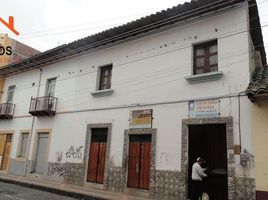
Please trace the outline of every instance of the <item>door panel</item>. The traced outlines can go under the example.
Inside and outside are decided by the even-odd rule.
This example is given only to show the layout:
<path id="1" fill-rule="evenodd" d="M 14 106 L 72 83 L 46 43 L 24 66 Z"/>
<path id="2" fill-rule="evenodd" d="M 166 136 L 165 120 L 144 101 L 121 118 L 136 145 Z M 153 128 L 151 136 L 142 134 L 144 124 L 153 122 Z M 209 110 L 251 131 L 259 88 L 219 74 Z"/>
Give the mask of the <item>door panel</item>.
<path id="1" fill-rule="evenodd" d="M 137 188 L 139 188 L 139 171 L 140 153 L 140 143 L 138 142 L 131 142 L 129 145 L 129 154 L 128 171 L 128 187 Z"/>
<path id="2" fill-rule="evenodd" d="M 94 182 L 96 181 L 97 171 L 98 160 L 99 150 L 99 143 L 97 142 L 91 142 L 90 149 L 90 154 L 88 164 L 88 172 L 87 181 Z"/>
<path id="3" fill-rule="evenodd" d="M 4 154 L 2 159 L 2 163 L 1 170 L 6 171 L 7 169 L 9 158 L 10 150 L 11 146 L 11 142 L 9 141 L 8 140 L 5 144 L 4 150 Z"/>
<path id="4" fill-rule="evenodd" d="M 38 136 L 37 146 L 35 160 L 35 165 L 34 172 L 40 174 L 44 174 L 46 170 L 47 165 L 47 161 L 46 157 L 47 155 L 48 137 L 48 133 L 39 133 Z"/>
<path id="5" fill-rule="evenodd" d="M 13 134 L 2 134 L 0 138 L 0 145 L 3 145 L 1 146 L 1 150 L 0 154 L 2 157 L 0 165 L 0 169 L 4 171 L 6 171 L 8 167 L 10 153 L 11 149 L 12 135 Z"/>
<path id="6" fill-rule="evenodd" d="M 140 170 L 140 188 L 143 189 L 149 189 L 150 178 L 150 174 L 151 156 L 151 143 L 141 143 L 141 153 Z"/>
<path id="7" fill-rule="evenodd" d="M 96 182 L 99 183 L 103 183 L 104 177 L 105 162 L 106 154 L 106 143 L 99 143 L 99 155 L 98 159 L 99 157 L 98 163 L 97 178 Z"/>

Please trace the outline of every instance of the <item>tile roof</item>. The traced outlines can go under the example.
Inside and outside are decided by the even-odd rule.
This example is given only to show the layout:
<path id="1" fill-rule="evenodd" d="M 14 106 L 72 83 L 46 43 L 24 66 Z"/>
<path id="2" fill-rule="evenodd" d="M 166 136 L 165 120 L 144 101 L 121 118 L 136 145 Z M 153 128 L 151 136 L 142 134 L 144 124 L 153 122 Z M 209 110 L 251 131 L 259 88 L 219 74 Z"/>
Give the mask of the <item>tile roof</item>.
<path id="1" fill-rule="evenodd" d="M 73 57 L 80 55 L 83 53 L 96 50 L 98 48 L 103 48 L 108 45 L 112 45 L 132 39 L 160 29 L 163 29 L 171 25 L 182 22 L 186 20 L 194 19 L 219 10 L 228 9 L 243 2 L 247 2 L 247 0 L 192 0 L 191 2 L 187 2 L 148 16 L 139 19 L 117 27 L 109 29 L 104 31 L 84 38 L 55 48 L 44 52 L 30 58 L 26 59 L 21 62 L 6 66 L 0 69 L 0 76 L 6 76 L 18 73 L 40 67 Z M 253 42 L 256 50 L 260 50 L 264 64 L 266 64 L 266 57 L 263 42 L 261 29 L 256 1 L 257 0 L 251 0 L 249 3 L 249 11 L 250 19 L 255 19 L 250 21 L 251 33 Z"/>
<path id="2" fill-rule="evenodd" d="M 246 93 L 250 99 L 253 99 L 259 95 L 268 93 L 268 66 L 262 66 L 264 67 L 259 67 L 255 69 L 252 75 L 252 80 L 248 87 L 246 91 Z"/>

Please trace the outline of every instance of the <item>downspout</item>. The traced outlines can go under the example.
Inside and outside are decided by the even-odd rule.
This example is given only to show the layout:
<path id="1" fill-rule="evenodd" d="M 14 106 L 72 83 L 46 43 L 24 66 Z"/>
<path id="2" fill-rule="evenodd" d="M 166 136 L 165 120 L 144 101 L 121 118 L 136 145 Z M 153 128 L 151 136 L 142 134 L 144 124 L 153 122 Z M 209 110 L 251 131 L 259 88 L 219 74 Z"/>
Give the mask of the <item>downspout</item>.
<path id="1" fill-rule="evenodd" d="M 29 139 L 27 145 L 26 151 L 25 162 L 24 172 L 24 176 L 26 176 L 28 167 L 28 162 L 30 150 L 32 137 L 34 130 L 35 118 L 37 117 L 33 116 L 32 120 L 31 127 L 29 135 Z M 37 68 L 41 71 L 40 72 L 39 78 L 37 91 L 36 98 L 39 97 L 40 88 L 41 84 L 42 72 L 43 72 L 42 68 L 38 68 L 40 67 Z"/>

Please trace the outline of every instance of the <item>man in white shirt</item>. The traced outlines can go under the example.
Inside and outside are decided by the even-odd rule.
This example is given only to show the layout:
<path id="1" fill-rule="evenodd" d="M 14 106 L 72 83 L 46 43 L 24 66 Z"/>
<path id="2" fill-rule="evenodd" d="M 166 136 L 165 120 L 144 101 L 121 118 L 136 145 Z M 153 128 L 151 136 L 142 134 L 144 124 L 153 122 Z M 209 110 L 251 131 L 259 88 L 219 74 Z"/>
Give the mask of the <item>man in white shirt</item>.
<path id="1" fill-rule="evenodd" d="M 191 179 L 192 177 L 193 195 L 193 200 L 199 200 L 199 197 L 201 200 L 202 190 L 202 179 L 208 175 L 203 172 L 207 169 L 202 168 L 201 166 L 204 161 L 203 158 L 199 157 L 198 157 L 196 162 L 193 164 L 192 169 L 192 174 Z"/>

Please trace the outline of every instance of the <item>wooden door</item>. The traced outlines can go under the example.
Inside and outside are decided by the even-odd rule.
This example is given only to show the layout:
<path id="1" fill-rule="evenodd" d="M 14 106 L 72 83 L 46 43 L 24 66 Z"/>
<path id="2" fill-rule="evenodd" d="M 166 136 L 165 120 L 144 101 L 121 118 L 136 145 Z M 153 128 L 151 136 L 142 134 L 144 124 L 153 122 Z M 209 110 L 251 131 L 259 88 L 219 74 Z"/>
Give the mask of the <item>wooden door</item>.
<path id="1" fill-rule="evenodd" d="M 37 146 L 35 158 L 35 165 L 34 172 L 40 174 L 44 174 L 46 170 L 47 157 L 48 139 L 49 134 L 47 133 L 39 133 L 38 136 Z"/>
<path id="2" fill-rule="evenodd" d="M 191 180 L 191 169 L 192 165 L 196 160 L 196 158 L 201 156 L 206 160 L 206 164 L 208 177 L 203 179 L 203 190 L 208 193 L 210 199 L 223 200 L 228 199 L 228 194 L 227 163 L 226 128 L 226 124 L 210 124 L 208 125 L 193 125 L 189 126 L 189 167 L 188 180 Z M 191 188 L 192 186 L 190 181 L 188 185 L 188 194 L 190 198 L 192 192 Z"/>
<path id="3" fill-rule="evenodd" d="M 11 147 L 12 138 L 12 134 L 5 134 L 4 136 L 6 137 L 2 137 L 4 140 L 4 142 L 2 142 L 4 145 L 2 159 L 1 166 L 1 170 L 6 171 L 8 166 L 9 158 Z"/>
<path id="4" fill-rule="evenodd" d="M 104 180 L 105 162 L 106 157 L 107 137 L 107 129 L 93 129 L 92 131 L 92 135 L 90 147 L 88 163 L 87 180 L 89 182 L 93 182 L 102 184 Z"/>
<path id="5" fill-rule="evenodd" d="M 140 155 L 140 142 L 130 142 L 129 147 L 129 154 L 128 171 L 128 187 L 135 188 L 139 188 L 139 179 Z"/>
<path id="6" fill-rule="evenodd" d="M 148 190 L 150 186 L 150 177 L 151 155 L 151 140 L 150 136 L 146 135 L 142 135 L 138 136 L 130 136 L 129 151 L 128 173 L 128 187 Z"/>

